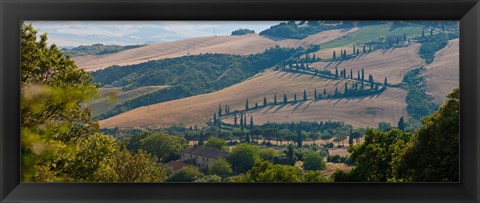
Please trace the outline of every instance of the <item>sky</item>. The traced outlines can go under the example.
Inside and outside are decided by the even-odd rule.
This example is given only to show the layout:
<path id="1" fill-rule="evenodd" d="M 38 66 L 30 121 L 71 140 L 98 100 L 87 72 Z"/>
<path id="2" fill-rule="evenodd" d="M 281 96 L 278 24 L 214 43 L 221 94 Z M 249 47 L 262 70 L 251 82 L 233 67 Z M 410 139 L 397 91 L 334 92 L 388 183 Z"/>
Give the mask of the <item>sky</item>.
<path id="1" fill-rule="evenodd" d="M 277 21 L 26 21 L 27 24 L 32 23 L 33 27 L 39 30 L 39 34 L 44 33 L 48 33 L 48 43 L 63 47 L 67 47 L 85 45 L 89 45 L 97 43 L 108 45 L 124 45 L 147 44 L 178 40 L 195 37 L 207 36 L 211 36 L 215 33 L 217 35 L 230 35 L 232 31 L 242 28 L 253 29 L 257 34 L 273 25 L 280 23 Z"/>

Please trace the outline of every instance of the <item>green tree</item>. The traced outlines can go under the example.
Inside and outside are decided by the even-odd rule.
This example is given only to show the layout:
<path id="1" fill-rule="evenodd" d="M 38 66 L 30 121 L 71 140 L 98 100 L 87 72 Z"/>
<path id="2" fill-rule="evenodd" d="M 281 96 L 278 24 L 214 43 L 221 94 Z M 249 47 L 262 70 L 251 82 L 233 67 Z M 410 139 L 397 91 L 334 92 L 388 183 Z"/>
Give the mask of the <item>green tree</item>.
<path id="1" fill-rule="evenodd" d="M 275 92 L 274 97 L 274 105 L 277 105 L 277 97 Z"/>
<path id="2" fill-rule="evenodd" d="M 403 117 L 403 116 L 399 119 L 398 124 L 398 128 L 402 131 L 406 130 L 405 129 L 405 123 Z"/>
<path id="3" fill-rule="evenodd" d="M 288 101 L 286 94 L 284 94 L 283 104 L 286 105 Z"/>
<path id="4" fill-rule="evenodd" d="M 414 139 L 409 142 L 401 158 L 397 171 L 400 175 L 399 179 L 403 179 L 407 181 L 424 182 L 459 182 L 459 148 L 460 144 L 459 123 L 459 119 L 460 92 L 458 88 L 452 91 L 447 97 L 447 101 L 433 114 L 422 119 L 423 126 L 418 131 Z"/>
<path id="5" fill-rule="evenodd" d="M 318 99 L 316 87 L 314 90 L 314 98 L 315 100 Z"/>
<path id="6" fill-rule="evenodd" d="M 226 151 L 227 149 L 227 144 L 225 140 L 218 138 L 209 138 L 206 143 L 205 146 L 217 149 Z"/>
<path id="7" fill-rule="evenodd" d="M 167 182 L 192 182 L 198 179 L 203 177 L 204 175 L 200 172 L 198 168 L 193 166 L 186 166 L 173 173 L 172 174 L 166 181 Z"/>
<path id="8" fill-rule="evenodd" d="M 306 101 L 307 100 L 307 96 L 306 91 L 304 88 L 303 97 L 303 101 Z"/>
<path id="9" fill-rule="evenodd" d="M 258 148 L 250 144 L 247 144 L 243 143 L 245 144 L 240 144 L 233 149 L 232 153 L 228 156 L 227 160 L 232 166 L 236 174 L 237 173 L 243 173 L 251 169 L 256 161 L 260 158 L 259 155 Z"/>
<path id="10" fill-rule="evenodd" d="M 266 107 L 267 105 L 267 100 L 265 96 L 263 102 L 263 107 Z"/>
<path id="11" fill-rule="evenodd" d="M 218 109 L 218 116 L 221 117 L 222 115 L 222 109 L 221 104 L 219 104 Z"/>
<path id="12" fill-rule="evenodd" d="M 337 52 L 333 51 L 333 55 L 332 58 L 335 59 L 336 59 L 336 53 Z"/>
<path id="13" fill-rule="evenodd" d="M 273 161 L 274 157 L 279 156 L 279 152 L 276 150 L 272 148 L 267 148 L 263 149 L 260 149 L 259 151 L 259 155 L 261 159 L 268 161 Z"/>
<path id="14" fill-rule="evenodd" d="M 326 167 L 325 163 L 322 156 L 318 153 L 313 151 L 307 151 L 303 156 L 303 168 L 306 170 L 324 170 Z"/>
<path id="15" fill-rule="evenodd" d="M 156 157 L 148 154 L 141 150 L 136 153 L 132 155 L 127 149 L 123 148 L 117 147 L 111 158 L 107 163 L 108 167 L 102 167 L 95 173 L 95 177 L 96 181 L 103 182 L 164 182 L 167 178 L 167 169 L 156 164 Z"/>
<path id="16" fill-rule="evenodd" d="M 249 109 L 248 99 L 247 97 L 245 104 L 245 111 L 248 111 Z"/>
<path id="17" fill-rule="evenodd" d="M 230 176 L 233 172 L 232 167 L 224 158 L 219 158 L 209 164 L 207 170 L 209 175 L 217 175 L 223 178 Z"/>
<path id="18" fill-rule="evenodd" d="M 165 163 L 174 160 L 179 159 L 181 151 L 187 147 L 187 143 L 184 137 L 172 136 L 162 133 L 148 133 L 149 135 L 145 138 L 140 141 L 141 145 L 139 148 L 144 150 L 156 156 L 158 160 Z"/>
<path id="19" fill-rule="evenodd" d="M 247 176 L 248 182 L 303 182 L 303 174 L 302 170 L 297 167 L 292 166 L 280 165 L 275 165 L 270 162 L 266 161 L 258 161 L 250 171 L 248 171 Z"/>
<path id="20" fill-rule="evenodd" d="M 221 177 L 217 175 L 208 175 L 197 179 L 194 181 L 192 182 L 199 183 L 218 183 L 222 182 L 222 177 Z"/>

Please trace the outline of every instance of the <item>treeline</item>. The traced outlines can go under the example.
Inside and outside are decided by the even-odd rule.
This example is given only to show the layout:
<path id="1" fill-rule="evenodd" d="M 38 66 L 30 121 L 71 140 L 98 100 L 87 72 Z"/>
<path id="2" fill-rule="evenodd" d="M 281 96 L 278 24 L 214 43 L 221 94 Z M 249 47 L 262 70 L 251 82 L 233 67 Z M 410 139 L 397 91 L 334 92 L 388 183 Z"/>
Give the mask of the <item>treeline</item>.
<path id="1" fill-rule="evenodd" d="M 72 56 L 95 55 L 101 55 L 114 53 L 126 50 L 141 47 L 146 45 L 128 45 L 126 46 L 112 45 L 94 44 L 92 45 L 83 45 L 69 49 L 62 49 L 62 50 L 65 54 L 69 54 Z"/>
<path id="2" fill-rule="evenodd" d="M 315 21 L 302 21 L 298 24 L 294 21 L 289 21 L 287 22 L 283 22 L 277 25 L 271 26 L 270 28 L 263 31 L 258 34 L 262 35 L 276 37 L 296 39 L 302 39 L 307 37 L 307 36 L 315 34 L 326 30 L 337 29 L 341 29 L 350 28 L 354 26 L 353 22 L 349 21 L 338 22 L 338 24 L 328 24 L 323 22 Z"/>
<path id="3" fill-rule="evenodd" d="M 406 99 L 407 106 L 406 110 L 410 116 L 409 122 L 413 128 L 418 128 L 420 125 L 420 120 L 422 117 L 430 115 L 438 109 L 438 104 L 434 103 L 432 97 L 426 94 L 424 84 L 425 86 L 425 80 L 423 76 L 424 67 L 421 67 L 408 71 L 405 75 L 402 82 L 402 86 L 407 90 L 407 94 Z"/>
<path id="4" fill-rule="evenodd" d="M 235 36 L 236 35 L 240 35 L 253 34 L 256 32 L 253 30 L 248 29 L 244 29 L 240 28 L 240 29 L 233 31 L 232 31 L 231 35 Z"/>
<path id="5" fill-rule="evenodd" d="M 334 181 L 361 182 L 459 182 L 459 142 L 460 138 L 459 125 L 459 89 L 454 89 L 447 97 L 447 101 L 442 105 L 438 111 L 422 119 L 423 126 L 419 130 L 412 133 L 407 133 L 397 129 L 394 129 L 388 132 L 382 132 L 370 129 L 366 133 L 364 143 L 355 146 L 349 149 L 351 153 L 350 158 L 355 162 L 356 166 L 352 171 L 348 172 L 338 171 L 332 175 Z"/>
<path id="6" fill-rule="evenodd" d="M 417 41 L 421 43 L 422 44 L 419 50 L 419 54 L 422 59 L 425 59 L 426 63 L 428 64 L 432 63 L 435 57 L 435 53 L 446 46 L 448 43 L 449 38 L 448 34 L 444 33 L 433 34 L 433 30 L 431 30 L 429 36 L 425 35 L 425 31 L 422 32 L 422 36 L 421 37 L 417 37 Z"/>

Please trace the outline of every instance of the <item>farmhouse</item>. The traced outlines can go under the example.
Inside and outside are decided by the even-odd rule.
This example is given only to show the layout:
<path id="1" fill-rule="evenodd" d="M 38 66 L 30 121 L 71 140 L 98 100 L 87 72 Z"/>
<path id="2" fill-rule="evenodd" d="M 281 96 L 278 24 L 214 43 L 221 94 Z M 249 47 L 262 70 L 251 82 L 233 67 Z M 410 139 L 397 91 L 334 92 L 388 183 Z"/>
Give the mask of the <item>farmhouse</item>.
<path id="1" fill-rule="evenodd" d="M 201 168 L 205 168 L 209 165 L 208 164 L 219 158 L 225 158 L 228 156 L 228 152 L 227 152 L 213 148 L 207 147 L 201 145 L 199 146 L 195 145 L 194 147 L 186 149 L 181 153 L 181 157 L 179 161 L 182 161 L 193 164 Z"/>

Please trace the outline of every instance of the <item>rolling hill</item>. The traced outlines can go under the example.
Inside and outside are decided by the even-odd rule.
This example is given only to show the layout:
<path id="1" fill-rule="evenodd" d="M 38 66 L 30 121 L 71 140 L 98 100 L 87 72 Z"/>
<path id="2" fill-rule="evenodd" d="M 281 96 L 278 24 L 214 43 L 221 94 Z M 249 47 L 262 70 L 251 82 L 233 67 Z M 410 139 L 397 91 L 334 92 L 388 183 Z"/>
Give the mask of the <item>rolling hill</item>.
<path id="1" fill-rule="evenodd" d="M 425 70 L 424 75 L 426 82 L 426 92 L 432 96 L 437 104 L 443 104 L 446 98 L 447 94 L 451 92 L 452 88 L 459 87 L 460 76 L 459 75 L 459 39 L 455 39 L 449 41 L 446 47 L 436 53 L 434 61 L 430 64 L 426 66 L 426 72 Z"/>
<path id="2" fill-rule="evenodd" d="M 246 81 L 215 92 L 151 105 L 138 108 L 101 121 L 100 122 L 101 128 L 115 128 L 151 127 L 155 128 L 169 126 L 173 124 L 180 124 L 186 126 L 203 126 L 211 119 L 219 104 L 228 104 L 232 111 L 245 108 L 245 101 L 247 96 L 252 107 L 257 100 L 260 106 L 264 96 L 268 98 L 269 102 L 273 102 L 273 96 L 276 92 L 278 101 L 280 104 L 285 93 L 291 101 L 295 92 L 299 101 L 305 88 L 308 92 L 307 96 L 311 99 L 314 87 L 320 92 L 325 88 L 329 93 L 333 92 L 336 86 L 340 84 L 339 91 L 346 81 L 330 80 L 307 75 L 274 71 L 266 71 Z M 285 106 L 279 105 L 252 112 L 256 124 L 271 121 L 296 121 L 302 119 L 317 121 L 342 120 L 357 127 L 375 127 L 379 121 L 397 122 L 400 116 L 406 116 L 404 98 L 405 92 L 396 88 L 385 92 L 379 96 L 374 96 L 363 98 L 338 99 L 299 103 Z M 322 115 L 317 112 L 329 111 L 329 114 Z M 229 122 L 229 118 L 225 118 L 224 122 Z"/>
<path id="3" fill-rule="evenodd" d="M 403 76 L 407 71 L 420 66 L 424 64 L 424 60 L 419 57 L 418 52 L 420 45 L 416 43 L 413 43 L 405 47 L 388 49 L 376 50 L 370 53 L 362 54 L 354 58 L 342 61 L 320 62 L 313 63 L 310 67 L 317 68 L 321 70 L 330 70 L 334 72 L 336 67 L 340 69 L 346 68 L 347 72 L 349 72 L 351 68 L 355 77 L 358 71 L 364 68 L 365 70 L 365 74 L 372 74 L 376 82 L 382 82 L 386 76 L 388 78 L 388 82 L 392 84 L 399 83 L 402 81 Z"/>
<path id="4" fill-rule="evenodd" d="M 127 50 L 112 54 L 80 56 L 72 57 L 76 62 L 78 66 L 88 71 L 93 71 L 116 65 L 131 65 L 159 59 L 172 58 L 188 55 L 197 55 L 203 53 L 216 53 L 242 55 L 248 55 L 262 52 L 266 49 L 278 45 L 282 47 L 291 47 L 306 46 L 316 44 L 322 44 L 358 30 L 358 28 L 354 28 L 347 30 L 337 29 L 321 32 L 300 40 L 293 39 L 273 38 L 263 37 L 256 34 L 252 34 L 237 36 L 216 36 L 192 38 L 184 40 L 154 44 Z"/>

